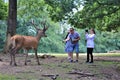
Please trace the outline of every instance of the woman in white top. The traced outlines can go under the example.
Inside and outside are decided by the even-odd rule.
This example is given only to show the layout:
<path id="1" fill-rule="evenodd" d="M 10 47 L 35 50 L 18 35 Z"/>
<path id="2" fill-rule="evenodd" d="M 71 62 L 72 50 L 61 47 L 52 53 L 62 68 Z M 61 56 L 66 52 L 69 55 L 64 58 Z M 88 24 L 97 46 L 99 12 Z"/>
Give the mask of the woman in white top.
<path id="1" fill-rule="evenodd" d="M 87 62 L 92 63 L 93 63 L 93 55 L 94 43 L 95 34 L 95 30 L 93 29 L 91 29 L 89 35 L 87 31 L 85 36 L 86 38 L 87 43 L 86 41 L 87 47 L 87 61 L 85 62 L 89 63 Z M 89 61 L 89 56 L 91 56 L 91 61 Z"/>

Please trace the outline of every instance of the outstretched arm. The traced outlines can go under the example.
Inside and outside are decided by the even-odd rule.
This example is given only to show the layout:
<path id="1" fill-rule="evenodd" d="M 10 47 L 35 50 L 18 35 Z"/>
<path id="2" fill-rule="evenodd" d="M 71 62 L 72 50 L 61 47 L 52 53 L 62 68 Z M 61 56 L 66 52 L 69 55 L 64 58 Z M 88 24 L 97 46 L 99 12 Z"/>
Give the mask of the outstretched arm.
<path id="1" fill-rule="evenodd" d="M 65 42 L 71 39 L 68 37 L 64 40 L 63 41 Z"/>
<path id="2" fill-rule="evenodd" d="M 84 35 L 86 36 L 86 39 L 91 39 L 95 37 L 95 34 L 90 35 L 88 34 Z"/>

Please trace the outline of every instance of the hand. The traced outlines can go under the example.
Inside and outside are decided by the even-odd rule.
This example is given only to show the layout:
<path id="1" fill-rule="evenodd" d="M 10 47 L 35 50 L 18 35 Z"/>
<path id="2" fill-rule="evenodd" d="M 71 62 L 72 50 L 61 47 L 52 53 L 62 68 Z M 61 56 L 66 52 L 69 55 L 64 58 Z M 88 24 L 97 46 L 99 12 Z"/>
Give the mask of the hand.
<path id="1" fill-rule="evenodd" d="M 71 40 L 74 42 L 79 41 L 76 39 Z"/>
<path id="2" fill-rule="evenodd" d="M 66 40 L 61 41 L 64 42 L 66 42 Z"/>

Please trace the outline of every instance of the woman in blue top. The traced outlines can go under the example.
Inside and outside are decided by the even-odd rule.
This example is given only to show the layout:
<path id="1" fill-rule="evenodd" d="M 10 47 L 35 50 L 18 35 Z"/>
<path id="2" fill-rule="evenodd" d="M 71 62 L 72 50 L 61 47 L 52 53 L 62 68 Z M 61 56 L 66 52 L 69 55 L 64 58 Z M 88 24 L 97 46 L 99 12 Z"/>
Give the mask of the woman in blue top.
<path id="1" fill-rule="evenodd" d="M 86 38 L 87 43 L 86 41 L 87 47 L 87 61 L 85 62 L 89 62 L 89 56 L 91 56 L 91 60 L 90 63 L 93 63 L 93 55 L 94 43 L 95 34 L 95 30 L 93 29 L 91 29 L 89 35 L 87 31 L 85 36 Z"/>
<path id="2" fill-rule="evenodd" d="M 73 45 L 71 41 L 71 38 L 69 37 L 70 31 L 69 31 L 66 36 L 65 39 L 66 40 L 62 40 L 65 42 L 65 52 L 69 53 L 68 54 L 68 58 L 71 63 L 73 60 L 73 53 L 72 49 L 74 49 L 72 47 Z"/>

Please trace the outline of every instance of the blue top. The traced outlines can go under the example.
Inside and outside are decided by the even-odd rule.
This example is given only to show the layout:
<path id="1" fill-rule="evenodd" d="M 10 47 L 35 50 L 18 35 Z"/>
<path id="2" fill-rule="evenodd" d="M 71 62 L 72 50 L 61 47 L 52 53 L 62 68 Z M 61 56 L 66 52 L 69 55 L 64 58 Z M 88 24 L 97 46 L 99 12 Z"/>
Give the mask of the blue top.
<path id="1" fill-rule="evenodd" d="M 79 34 L 78 32 L 74 32 L 73 34 L 69 34 L 68 36 L 71 40 L 72 42 L 75 38 L 76 39 L 81 36 Z M 74 44 L 78 44 L 79 41 L 78 41 Z"/>
<path id="2" fill-rule="evenodd" d="M 94 48 L 94 42 L 95 34 L 87 34 L 85 35 L 87 42 L 87 48 Z"/>

